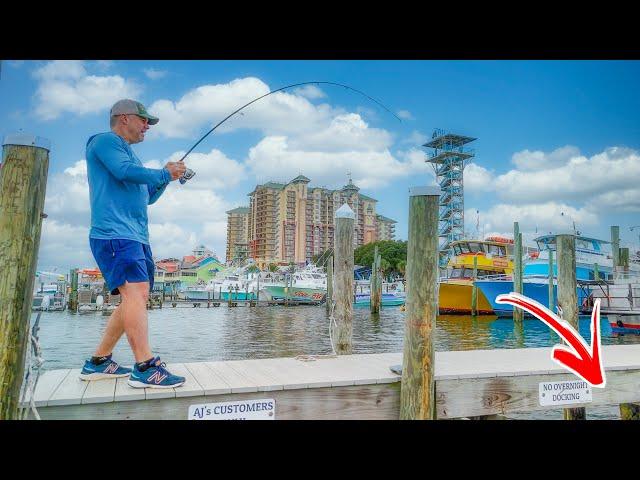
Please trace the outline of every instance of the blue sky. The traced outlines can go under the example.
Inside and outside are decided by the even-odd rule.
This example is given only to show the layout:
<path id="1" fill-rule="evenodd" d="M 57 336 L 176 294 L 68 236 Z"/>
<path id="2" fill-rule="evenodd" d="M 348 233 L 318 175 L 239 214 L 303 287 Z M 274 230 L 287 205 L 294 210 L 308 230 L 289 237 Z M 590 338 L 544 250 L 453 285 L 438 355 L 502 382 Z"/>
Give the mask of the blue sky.
<path id="1" fill-rule="evenodd" d="M 610 226 L 619 224 L 623 246 L 637 247 L 640 228 L 631 232 L 629 227 L 640 224 L 640 122 L 639 61 L 369 61 L 3 61 L 0 82 L 0 135 L 21 131 L 48 138 L 52 143 L 44 222 L 39 267 L 93 266 L 87 243 L 89 216 L 84 147 L 89 135 L 108 130 L 108 109 L 118 98 L 138 98 L 161 120 L 134 149 L 143 161 L 156 168 L 186 151 L 214 124 L 250 99 L 287 84 L 316 80 L 343 83 L 367 93 L 404 118 L 402 123 L 372 101 L 343 88 L 325 85 L 273 95 L 252 105 L 211 135 L 186 160 L 198 173 L 186 188 L 172 182 L 164 198 L 150 208 L 151 243 L 156 256 L 182 256 L 196 243 L 204 243 L 224 257 L 227 209 L 248 204 L 247 194 L 259 183 L 290 180 L 301 173 L 312 179 L 310 185 L 338 188 L 346 183 L 348 171 L 363 193 L 378 199 L 377 212 L 397 220 L 397 239 L 407 238 L 408 187 L 433 183 L 434 177 L 421 146 L 436 128 L 477 138 L 471 145 L 477 155 L 465 170 L 466 229 L 473 237 L 476 232 L 476 210 L 480 211 L 480 234 L 511 233 L 513 220 L 518 221 L 526 239 L 561 228 L 569 217 L 583 233 L 608 240 Z"/>

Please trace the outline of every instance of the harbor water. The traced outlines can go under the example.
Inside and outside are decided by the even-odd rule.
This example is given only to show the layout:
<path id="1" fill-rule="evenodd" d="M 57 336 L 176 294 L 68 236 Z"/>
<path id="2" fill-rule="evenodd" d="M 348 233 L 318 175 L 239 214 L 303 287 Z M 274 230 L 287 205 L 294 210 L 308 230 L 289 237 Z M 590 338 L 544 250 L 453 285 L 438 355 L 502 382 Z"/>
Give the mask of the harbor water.
<path id="1" fill-rule="evenodd" d="M 206 308 L 206 304 L 199 308 L 181 306 L 174 308 L 167 304 L 163 308 L 148 311 L 150 341 L 154 353 L 168 363 L 216 361 L 332 354 L 329 336 L 329 320 L 324 306 L 268 307 L 245 307 L 229 308 L 224 304 L 219 307 Z M 532 318 L 524 320 L 521 332 L 510 318 L 457 316 L 438 316 L 436 326 L 435 351 L 510 348 L 548 347 L 560 342 L 557 336 L 539 320 Z M 90 357 L 99 342 L 109 317 L 100 313 L 74 314 L 67 310 L 62 312 L 43 312 L 40 321 L 39 339 L 45 363 L 42 370 L 81 368 L 86 358 Z M 402 351 L 405 315 L 399 307 L 382 308 L 381 314 L 372 314 L 368 308 L 354 308 L 353 329 L 353 353 L 378 353 Z M 602 345 L 639 344 L 639 335 L 617 335 L 613 333 L 606 319 L 601 318 Z M 114 359 L 124 365 L 131 365 L 135 360 L 124 335 L 114 350 Z M 587 408 L 588 419 L 610 419 L 619 418 L 618 406 Z M 510 418 L 529 418 L 562 419 L 561 409 L 542 412 L 508 414 Z M 580 334 L 590 342 L 589 316 L 580 317 Z"/>

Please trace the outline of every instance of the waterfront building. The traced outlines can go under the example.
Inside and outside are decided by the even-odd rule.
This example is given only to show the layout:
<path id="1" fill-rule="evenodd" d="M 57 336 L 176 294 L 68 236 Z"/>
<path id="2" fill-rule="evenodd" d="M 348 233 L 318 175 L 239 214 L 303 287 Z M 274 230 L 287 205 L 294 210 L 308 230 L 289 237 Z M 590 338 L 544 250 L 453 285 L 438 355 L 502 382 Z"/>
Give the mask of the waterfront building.
<path id="1" fill-rule="evenodd" d="M 382 215 L 376 214 L 376 227 L 377 225 L 376 235 L 377 241 L 386 240 L 395 240 L 395 227 L 396 221 Z"/>
<path id="2" fill-rule="evenodd" d="M 263 268 L 270 263 L 285 264 L 303 264 L 333 247 L 334 223 L 334 215 L 336 210 L 346 203 L 355 213 L 354 248 L 380 239 L 393 240 L 395 234 L 393 225 L 396 221 L 376 214 L 377 200 L 362 194 L 350 178 L 347 184 L 340 189 L 334 190 L 318 187 L 309 187 L 310 179 L 301 174 L 287 183 L 268 182 L 258 186 L 249 194 L 250 200 L 246 220 L 248 228 L 248 255 L 255 260 L 259 267 Z M 242 228 L 245 212 L 242 208 L 227 211 L 228 219 L 227 260 L 233 257 L 234 245 L 243 245 L 236 239 L 241 238 L 238 233 Z"/>
<path id="3" fill-rule="evenodd" d="M 247 207 L 239 207 L 234 209 L 227 211 L 227 237 L 226 254 L 225 259 L 228 264 L 235 262 L 242 263 L 248 256 L 249 224 L 249 216 L 250 209 Z"/>
<path id="4" fill-rule="evenodd" d="M 171 284 L 176 284 L 176 288 L 199 283 L 205 283 L 216 276 L 217 273 L 226 267 L 220 262 L 214 252 L 201 245 L 197 247 L 193 250 L 192 255 L 184 256 L 181 260 L 174 258 L 168 258 L 155 261 L 155 267 L 154 283 L 158 284 L 158 288 L 154 288 L 154 290 L 160 290 L 164 287 L 166 292 L 171 291 Z"/>

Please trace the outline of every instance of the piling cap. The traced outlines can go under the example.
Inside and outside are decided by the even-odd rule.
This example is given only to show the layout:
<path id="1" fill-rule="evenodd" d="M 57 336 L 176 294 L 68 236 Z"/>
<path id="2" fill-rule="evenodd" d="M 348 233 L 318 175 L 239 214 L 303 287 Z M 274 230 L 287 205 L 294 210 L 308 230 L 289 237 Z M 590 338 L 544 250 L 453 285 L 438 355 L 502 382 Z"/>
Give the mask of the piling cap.
<path id="1" fill-rule="evenodd" d="M 355 214 L 352 210 L 348 205 L 349 204 L 345 203 L 337 210 L 335 214 L 335 218 L 348 218 L 355 219 Z"/>
<path id="2" fill-rule="evenodd" d="M 30 134 L 16 133 L 18 134 L 12 134 L 5 136 L 3 142 L 2 146 L 8 145 L 29 146 L 33 146 L 45 149 L 50 152 L 51 143 L 48 139 Z"/>
<path id="3" fill-rule="evenodd" d="M 409 196 L 441 196 L 442 190 L 437 186 L 418 186 L 414 187 L 409 187 Z"/>

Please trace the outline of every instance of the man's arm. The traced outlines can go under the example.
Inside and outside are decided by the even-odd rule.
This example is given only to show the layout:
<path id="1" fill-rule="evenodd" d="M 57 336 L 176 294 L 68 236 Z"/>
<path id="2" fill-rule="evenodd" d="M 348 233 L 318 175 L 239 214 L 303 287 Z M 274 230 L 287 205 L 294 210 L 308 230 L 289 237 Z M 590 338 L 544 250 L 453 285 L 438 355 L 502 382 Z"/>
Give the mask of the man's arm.
<path id="1" fill-rule="evenodd" d="M 156 202 L 164 192 L 168 184 L 169 183 L 167 183 L 154 187 L 147 185 L 147 186 L 149 194 L 149 199 L 148 204 L 150 205 Z"/>
<path id="2" fill-rule="evenodd" d="M 140 166 L 131 158 L 124 146 L 118 139 L 110 135 L 105 135 L 98 139 L 95 147 L 97 156 L 110 173 L 119 180 L 139 184 L 144 184 L 155 187 L 164 184 L 168 184 L 171 180 L 171 176 L 169 172 L 166 168 L 160 169 L 153 169 Z"/>

